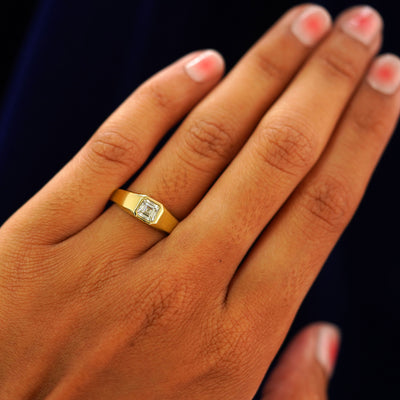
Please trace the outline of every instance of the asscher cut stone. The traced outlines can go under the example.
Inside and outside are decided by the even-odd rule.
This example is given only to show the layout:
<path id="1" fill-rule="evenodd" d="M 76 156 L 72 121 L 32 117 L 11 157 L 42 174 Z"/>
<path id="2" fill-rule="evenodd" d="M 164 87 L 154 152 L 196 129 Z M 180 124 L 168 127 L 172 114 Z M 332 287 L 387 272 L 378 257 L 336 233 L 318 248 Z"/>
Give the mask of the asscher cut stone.
<path id="1" fill-rule="evenodd" d="M 151 223 L 155 221 L 157 217 L 158 213 L 160 209 L 160 206 L 149 199 L 144 199 L 143 198 L 136 209 L 135 214 L 140 218 L 146 222 Z"/>

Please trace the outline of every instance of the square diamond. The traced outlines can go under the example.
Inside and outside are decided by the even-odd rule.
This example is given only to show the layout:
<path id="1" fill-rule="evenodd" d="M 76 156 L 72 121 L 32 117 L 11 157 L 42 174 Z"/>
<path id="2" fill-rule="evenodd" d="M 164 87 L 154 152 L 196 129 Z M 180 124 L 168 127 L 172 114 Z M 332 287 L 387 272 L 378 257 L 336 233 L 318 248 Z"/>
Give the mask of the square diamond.
<path id="1" fill-rule="evenodd" d="M 160 210 L 160 206 L 149 199 L 146 198 L 141 200 L 135 211 L 136 215 L 143 220 L 148 223 L 151 223 L 155 221 L 159 210 Z"/>

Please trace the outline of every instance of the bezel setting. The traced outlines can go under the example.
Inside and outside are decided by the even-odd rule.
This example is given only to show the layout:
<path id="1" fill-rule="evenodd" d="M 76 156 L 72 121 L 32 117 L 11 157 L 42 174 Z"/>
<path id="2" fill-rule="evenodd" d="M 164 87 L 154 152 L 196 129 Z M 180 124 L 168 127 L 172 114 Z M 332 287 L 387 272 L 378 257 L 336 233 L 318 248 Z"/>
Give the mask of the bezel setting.
<path id="1" fill-rule="evenodd" d="M 148 224 L 152 224 L 157 222 L 159 218 L 162 211 L 162 207 L 159 203 L 148 197 L 143 197 L 138 204 L 134 212 L 135 216 L 142 220 L 144 222 Z"/>

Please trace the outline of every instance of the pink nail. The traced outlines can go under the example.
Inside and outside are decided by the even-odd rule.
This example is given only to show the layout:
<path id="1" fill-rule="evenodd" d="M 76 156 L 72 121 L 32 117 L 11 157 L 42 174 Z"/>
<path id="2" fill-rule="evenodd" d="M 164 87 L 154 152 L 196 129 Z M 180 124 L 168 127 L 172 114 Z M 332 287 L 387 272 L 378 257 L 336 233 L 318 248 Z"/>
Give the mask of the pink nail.
<path id="1" fill-rule="evenodd" d="M 341 335 L 339 328 L 335 325 L 331 324 L 326 324 L 321 327 L 318 334 L 316 350 L 316 357 L 329 376 L 331 376 L 333 372 L 336 362 L 339 350 L 340 345 Z"/>
<path id="2" fill-rule="evenodd" d="M 383 25 L 382 19 L 378 13 L 372 8 L 368 6 L 364 6 L 355 10 L 348 15 L 343 21 L 341 26 L 344 32 L 355 39 L 362 42 L 366 45 L 370 44 L 379 32 Z"/>
<path id="3" fill-rule="evenodd" d="M 185 69 L 190 78 L 197 82 L 205 82 L 216 76 L 221 74 L 224 69 L 225 64 L 223 58 L 220 53 L 214 50 L 206 50 L 185 65 Z"/>
<path id="4" fill-rule="evenodd" d="M 307 46 L 313 46 L 321 39 L 330 28 L 332 24 L 331 18 L 328 12 L 322 7 L 313 5 L 306 8 L 293 22 L 291 28 L 292 32 L 298 39 L 302 43 Z"/>
<path id="5" fill-rule="evenodd" d="M 385 54 L 387 55 L 382 55 L 377 58 L 372 65 L 370 70 L 367 76 L 367 81 L 371 87 L 380 92 L 389 95 L 395 93 L 400 85 L 400 58 L 395 55 L 391 54 Z"/>

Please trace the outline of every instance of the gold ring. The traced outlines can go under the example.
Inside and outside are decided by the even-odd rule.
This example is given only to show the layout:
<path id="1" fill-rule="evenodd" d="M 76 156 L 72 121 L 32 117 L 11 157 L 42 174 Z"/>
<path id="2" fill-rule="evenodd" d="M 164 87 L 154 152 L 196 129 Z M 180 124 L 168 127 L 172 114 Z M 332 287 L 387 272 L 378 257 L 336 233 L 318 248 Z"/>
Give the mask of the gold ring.
<path id="1" fill-rule="evenodd" d="M 159 230 L 169 233 L 175 228 L 179 221 L 159 202 L 146 195 L 134 193 L 123 189 L 116 189 L 113 193 L 110 199 L 112 201 L 122 208 L 127 213 L 145 223 Z"/>

